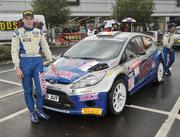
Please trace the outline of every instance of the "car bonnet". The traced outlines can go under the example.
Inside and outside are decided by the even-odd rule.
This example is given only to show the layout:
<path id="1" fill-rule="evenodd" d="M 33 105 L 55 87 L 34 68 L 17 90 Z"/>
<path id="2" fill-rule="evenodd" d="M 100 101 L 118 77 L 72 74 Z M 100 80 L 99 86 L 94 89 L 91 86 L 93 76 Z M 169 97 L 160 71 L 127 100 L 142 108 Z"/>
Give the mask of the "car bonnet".
<path id="1" fill-rule="evenodd" d="M 45 73 L 45 77 L 46 81 L 54 80 L 58 83 L 64 83 L 68 84 L 73 82 L 82 77 L 88 74 L 90 69 L 98 64 L 101 64 L 102 62 L 94 60 L 80 59 L 61 58 L 60 58 L 54 63 L 57 69 L 55 72 L 52 72 L 50 68 L 51 67 L 45 68 L 44 67 Z"/>

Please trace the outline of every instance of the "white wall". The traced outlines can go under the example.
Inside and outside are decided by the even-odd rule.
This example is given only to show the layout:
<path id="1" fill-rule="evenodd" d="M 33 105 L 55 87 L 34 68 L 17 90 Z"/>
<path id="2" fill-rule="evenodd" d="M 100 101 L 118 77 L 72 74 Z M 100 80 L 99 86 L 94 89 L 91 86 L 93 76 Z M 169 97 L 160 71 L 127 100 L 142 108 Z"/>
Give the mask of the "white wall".
<path id="1" fill-rule="evenodd" d="M 72 16 L 110 16 L 112 14 L 113 6 L 115 2 L 115 0 L 80 0 L 80 6 L 72 6 L 71 8 L 72 12 Z"/>
<path id="2" fill-rule="evenodd" d="M 3 13 L 22 13 L 25 9 L 29 9 L 33 8 L 31 6 L 31 1 L 33 0 L 0 0 L 0 14 Z"/>
<path id="3" fill-rule="evenodd" d="M 109 16 L 112 14 L 113 6 L 114 5 L 116 0 L 80 0 L 80 5 L 78 6 L 71 6 L 72 16 Z M 176 4 L 176 0 L 155 0 L 155 7 L 156 9 L 154 14 L 152 15 L 155 16 L 180 16 L 180 7 L 177 7 Z M 3 13 L 21 13 L 26 9 L 31 9 L 31 1 L 33 0 L 0 0 L 0 14 Z"/>
<path id="4" fill-rule="evenodd" d="M 113 8 L 112 7 L 115 2 L 115 0 L 80 0 L 80 5 L 78 6 L 71 6 L 72 16 L 110 16 L 112 13 Z M 0 13 L 21 13 L 26 9 L 32 9 L 31 5 L 31 1 L 33 0 L 0 0 Z"/>
<path id="5" fill-rule="evenodd" d="M 177 7 L 177 0 L 155 0 L 155 7 L 156 9 L 154 14 L 152 15 L 155 16 L 180 16 L 180 7 Z"/>

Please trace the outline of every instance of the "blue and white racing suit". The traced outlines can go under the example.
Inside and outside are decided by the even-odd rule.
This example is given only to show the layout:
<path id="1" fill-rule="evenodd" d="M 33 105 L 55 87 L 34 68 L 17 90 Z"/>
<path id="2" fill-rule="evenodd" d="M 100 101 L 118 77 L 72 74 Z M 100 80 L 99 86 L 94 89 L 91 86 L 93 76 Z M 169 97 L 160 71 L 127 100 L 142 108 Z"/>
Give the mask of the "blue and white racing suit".
<path id="1" fill-rule="evenodd" d="M 48 61 L 52 61 L 52 55 L 49 48 L 48 44 L 40 29 L 34 28 L 30 29 L 25 27 L 20 28 L 17 30 L 15 30 L 12 40 L 12 44 L 11 51 L 13 63 L 14 63 L 15 67 L 19 67 L 22 71 L 24 76 L 22 80 L 22 85 L 23 85 L 25 101 L 28 108 L 30 112 L 33 112 L 35 103 L 33 97 L 33 79 L 35 85 L 37 98 L 36 99 L 36 105 L 38 110 L 42 110 L 43 106 L 44 95 L 46 91 L 44 74 L 43 71 L 43 63 L 42 58 L 40 54 L 40 51 L 44 52 L 45 55 Z"/>
<path id="2" fill-rule="evenodd" d="M 173 49 L 172 46 L 174 42 L 174 38 L 172 33 L 168 32 L 166 32 L 163 38 L 163 53 L 164 67 L 165 73 L 169 73 L 170 71 L 169 69 L 174 62 L 175 60 L 175 54 Z"/>

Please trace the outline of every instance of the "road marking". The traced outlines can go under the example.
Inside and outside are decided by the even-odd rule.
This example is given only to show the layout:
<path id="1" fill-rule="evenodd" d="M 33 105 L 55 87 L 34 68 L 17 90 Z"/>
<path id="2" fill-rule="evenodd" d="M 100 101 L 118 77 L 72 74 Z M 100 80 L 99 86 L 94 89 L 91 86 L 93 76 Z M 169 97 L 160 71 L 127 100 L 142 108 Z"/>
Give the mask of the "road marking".
<path id="1" fill-rule="evenodd" d="M 168 134 L 176 118 L 179 117 L 178 114 L 178 112 L 180 108 L 179 109 L 180 105 L 180 96 L 177 101 L 176 102 L 176 103 L 172 109 L 169 115 L 168 119 L 166 119 L 164 123 L 163 123 L 161 127 L 157 133 L 155 137 L 167 137 Z"/>
<path id="2" fill-rule="evenodd" d="M 0 74 L 8 72 L 15 70 L 16 69 L 8 69 L 10 70 L 0 71 Z"/>
<path id="3" fill-rule="evenodd" d="M 24 109 L 12 114 L 0 119 L 0 123 L 4 122 L 15 117 L 24 113 L 27 112 L 27 108 Z"/>
<path id="4" fill-rule="evenodd" d="M 22 86 L 22 84 L 10 81 L 6 80 L 0 79 L 0 83 L 1 82 L 12 84 L 20 86 Z"/>
<path id="5" fill-rule="evenodd" d="M 168 115 L 171 113 L 169 112 L 163 111 L 155 109 L 153 109 L 145 107 L 133 105 L 126 105 L 126 107 L 138 109 L 152 112 L 161 114 Z"/>
<path id="6" fill-rule="evenodd" d="M 15 92 L 4 95 L 0 96 L 0 99 L 6 98 L 10 96 L 15 95 L 21 93 L 22 93 L 23 90 L 22 89 Z"/>

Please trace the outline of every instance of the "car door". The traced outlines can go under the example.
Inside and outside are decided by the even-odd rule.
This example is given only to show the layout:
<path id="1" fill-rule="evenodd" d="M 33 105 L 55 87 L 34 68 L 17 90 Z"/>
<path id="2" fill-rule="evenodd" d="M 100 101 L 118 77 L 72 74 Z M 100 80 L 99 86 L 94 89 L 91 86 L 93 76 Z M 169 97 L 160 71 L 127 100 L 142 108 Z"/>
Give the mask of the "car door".
<path id="1" fill-rule="evenodd" d="M 146 56 L 147 56 L 149 61 L 149 65 L 148 68 L 149 66 L 149 70 L 148 72 L 151 77 L 155 75 L 156 73 L 156 66 L 158 62 L 157 63 L 157 58 L 156 56 L 158 51 L 156 46 L 152 38 L 149 37 L 144 35 L 145 36 L 142 36 L 143 41 L 144 45 L 143 43 L 144 46 L 143 46 L 146 51 Z"/>
<path id="2" fill-rule="evenodd" d="M 135 39 L 134 39 L 138 44 L 141 47 L 142 51 L 140 53 L 139 57 L 140 61 L 139 70 L 139 82 L 140 86 L 142 86 L 150 81 L 150 75 L 152 68 L 153 59 L 151 47 L 152 46 L 150 42 L 150 39 L 148 37 L 142 36 L 140 37 L 139 37 Z"/>
<path id="3" fill-rule="evenodd" d="M 127 61 L 126 61 L 125 65 L 128 70 L 128 90 L 131 92 L 133 92 L 137 90 L 141 87 L 141 85 L 146 78 L 148 78 L 148 73 L 146 72 L 144 72 L 143 68 L 145 68 L 146 63 L 147 65 L 146 61 L 149 60 L 147 54 L 146 56 L 146 51 L 143 47 L 143 43 L 142 38 L 141 36 L 135 36 L 127 43 L 126 48 L 124 52 Z"/>

